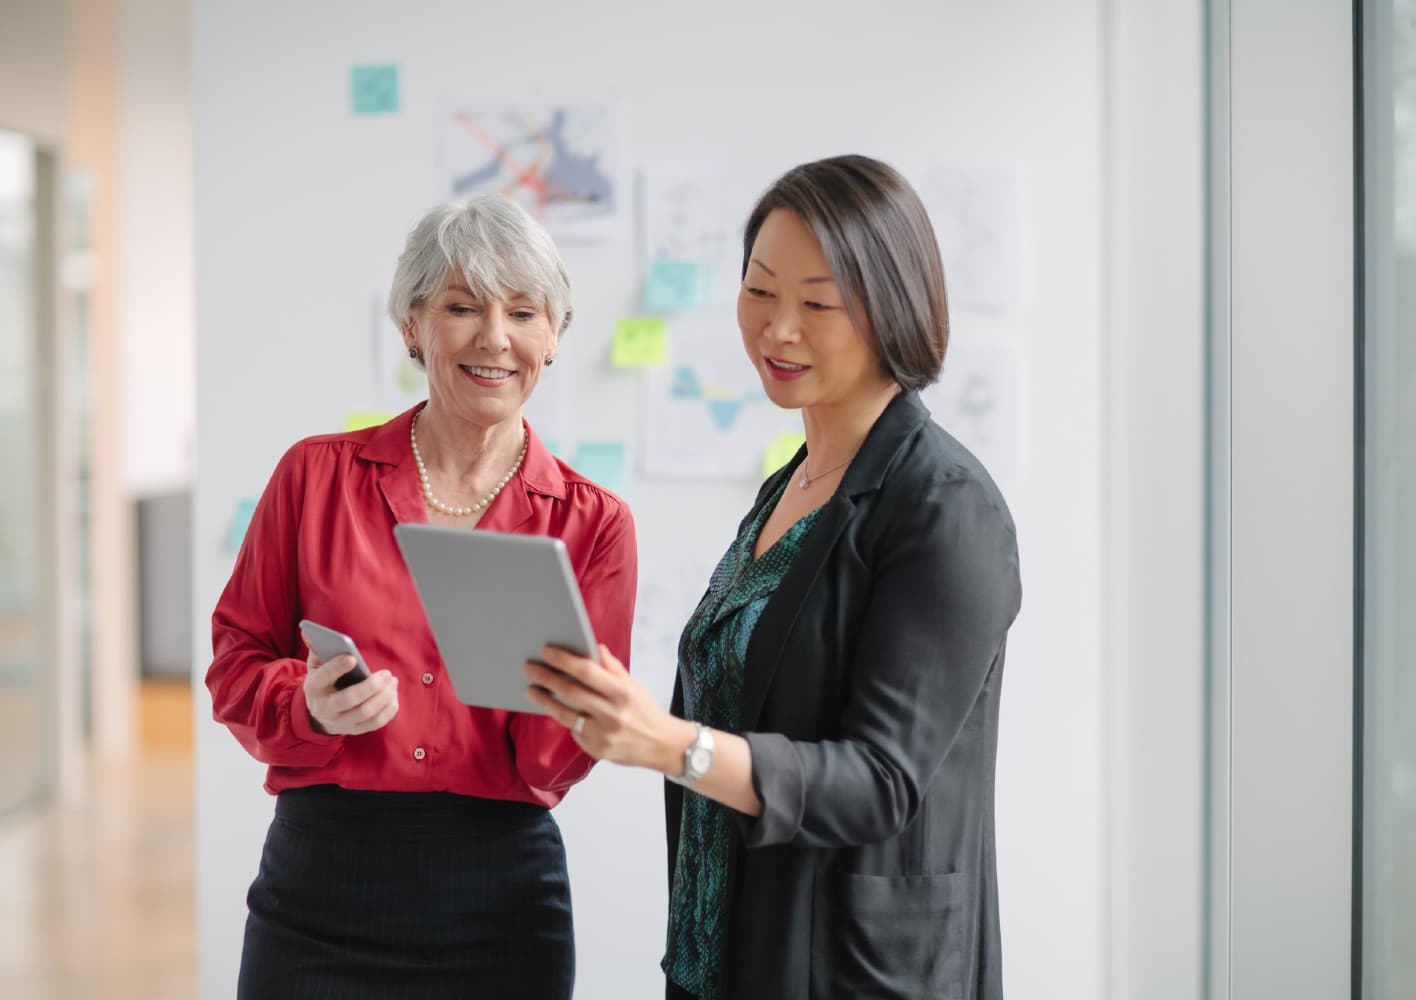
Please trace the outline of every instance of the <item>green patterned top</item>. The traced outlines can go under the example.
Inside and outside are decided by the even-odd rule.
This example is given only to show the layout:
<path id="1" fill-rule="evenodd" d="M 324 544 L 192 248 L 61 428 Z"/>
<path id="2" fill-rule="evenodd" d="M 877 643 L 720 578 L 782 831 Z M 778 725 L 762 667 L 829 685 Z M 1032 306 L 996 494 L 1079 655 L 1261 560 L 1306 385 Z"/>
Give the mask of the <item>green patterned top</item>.
<path id="1" fill-rule="evenodd" d="M 737 732 L 743 691 L 744 665 L 749 640 L 762 612 L 796 556 L 821 509 L 811 511 L 791 527 L 768 551 L 754 561 L 753 550 L 763 525 L 781 497 L 789 478 L 729 547 L 710 579 L 710 584 L 680 639 L 679 660 L 685 717 L 722 731 Z M 692 792 L 684 794 L 679 842 L 669 907 L 668 941 L 661 966 L 672 983 L 705 1000 L 716 997 L 722 910 L 732 830 L 729 808 Z"/>

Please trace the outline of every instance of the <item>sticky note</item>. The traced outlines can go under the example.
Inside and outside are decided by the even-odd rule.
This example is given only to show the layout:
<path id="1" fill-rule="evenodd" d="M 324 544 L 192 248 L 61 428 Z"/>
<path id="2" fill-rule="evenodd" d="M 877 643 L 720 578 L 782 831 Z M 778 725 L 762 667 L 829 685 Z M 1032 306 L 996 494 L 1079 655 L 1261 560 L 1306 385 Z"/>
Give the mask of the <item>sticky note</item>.
<path id="1" fill-rule="evenodd" d="M 617 325 L 611 351 L 611 365 L 616 368 L 641 368 L 654 367 L 664 364 L 667 359 L 667 327 L 664 319 L 657 317 L 624 318 Z"/>
<path id="2" fill-rule="evenodd" d="M 369 411 L 359 411 L 346 414 L 343 431 L 348 432 L 381 425 L 391 419 L 394 415 L 389 413 Z"/>
<path id="3" fill-rule="evenodd" d="M 229 528 L 227 539 L 227 549 L 231 552 L 238 551 L 243 541 L 256 507 L 256 500 L 247 498 L 238 500 Z"/>
<path id="4" fill-rule="evenodd" d="M 365 65 L 353 67 L 351 78 L 351 97 L 352 109 L 355 114 L 384 114 L 397 112 L 399 107 L 399 92 L 398 69 L 393 65 Z"/>
<path id="5" fill-rule="evenodd" d="M 797 432 L 788 432 L 779 435 L 770 442 L 764 455 L 763 470 L 763 477 L 767 478 L 792 460 L 799 449 L 805 442 L 805 436 Z"/>
<path id="6" fill-rule="evenodd" d="M 622 442 L 604 441 L 600 442 L 582 442 L 576 447 L 571 465 L 578 473 L 611 490 L 623 489 L 626 477 L 626 448 Z"/>
<path id="7" fill-rule="evenodd" d="M 651 263 L 646 279 L 644 297 L 644 308 L 651 312 L 677 312 L 695 308 L 702 303 L 703 269 L 698 262 L 662 259 Z"/>

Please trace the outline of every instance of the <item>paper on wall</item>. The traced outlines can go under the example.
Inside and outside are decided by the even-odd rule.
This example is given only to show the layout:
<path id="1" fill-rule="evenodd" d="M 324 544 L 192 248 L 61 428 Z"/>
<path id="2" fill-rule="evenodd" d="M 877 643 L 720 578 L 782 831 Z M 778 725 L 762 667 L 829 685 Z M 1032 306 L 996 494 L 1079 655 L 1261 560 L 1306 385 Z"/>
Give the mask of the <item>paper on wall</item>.
<path id="1" fill-rule="evenodd" d="M 448 100 L 442 113 L 442 177 L 448 197 L 464 198 L 483 193 L 498 193 L 519 203 L 546 226 L 557 240 L 604 240 L 621 228 L 626 201 L 617 176 L 618 119 L 611 105 L 548 104 L 492 107 L 478 100 Z"/>
<path id="2" fill-rule="evenodd" d="M 1016 487 L 1024 473 L 1022 430 L 1023 374 L 1019 346 L 998 334 L 951 337 L 941 380 L 920 394 L 936 422 L 967 446 L 1001 486 Z"/>
<path id="3" fill-rule="evenodd" d="M 743 228 L 755 201 L 773 177 L 721 163 L 664 161 L 647 165 L 642 176 L 643 208 L 641 242 L 646 283 L 645 308 L 653 309 L 649 297 L 667 294 L 662 286 L 670 274 L 654 274 L 655 262 L 672 262 L 674 276 L 686 282 L 691 274 L 697 287 L 682 292 L 683 300 L 702 306 L 726 306 L 735 303 L 741 278 Z"/>

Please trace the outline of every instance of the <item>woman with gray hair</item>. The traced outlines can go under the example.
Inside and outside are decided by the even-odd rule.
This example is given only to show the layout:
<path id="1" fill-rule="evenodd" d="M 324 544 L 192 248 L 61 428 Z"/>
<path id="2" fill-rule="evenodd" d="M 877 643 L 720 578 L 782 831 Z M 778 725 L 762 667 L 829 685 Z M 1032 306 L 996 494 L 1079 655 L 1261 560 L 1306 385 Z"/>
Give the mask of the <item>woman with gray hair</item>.
<path id="1" fill-rule="evenodd" d="M 550 455 L 521 415 L 571 318 L 569 284 L 557 250 L 545 230 L 508 199 L 485 197 L 433 209 L 413 228 L 395 271 L 389 307 L 410 356 L 428 372 L 428 400 L 379 427 L 300 440 L 282 458 L 257 507 L 228 584 L 213 614 L 214 658 L 206 677 L 216 716 L 268 770 L 265 788 L 278 797 L 258 872 L 251 889 L 238 993 L 242 998 L 510 996 L 568 999 L 574 981 L 573 935 L 564 849 L 550 810 L 594 763 L 569 733 L 548 717 L 465 706 L 456 698 L 393 537 L 396 523 L 411 522 L 555 536 L 566 544 L 595 633 L 620 660 L 627 658 L 637 576 L 634 529 L 627 505 Z M 298 624 L 306 618 L 352 636 L 373 674 L 360 680 L 351 656 L 322 662 L 304 646 Z"/>

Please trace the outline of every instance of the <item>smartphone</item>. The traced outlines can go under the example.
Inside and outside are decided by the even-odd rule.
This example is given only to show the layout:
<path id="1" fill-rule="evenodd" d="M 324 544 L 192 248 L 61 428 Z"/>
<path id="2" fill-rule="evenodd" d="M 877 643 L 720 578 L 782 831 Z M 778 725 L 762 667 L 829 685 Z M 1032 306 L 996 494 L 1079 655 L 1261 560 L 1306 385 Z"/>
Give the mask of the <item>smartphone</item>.
<path id="1" fill-rule="evenodd" d="M 355 667 L 337 678 L 334 683 L 334 687 L 341 690 L 369 678 L 371 674 L 353 640 L 347 635 L 308 620 L 301 620 L 299 628 L 307 644 L 320 660 L 326 662 L 340 655 L 352 655 L 355 660 Z"/>

